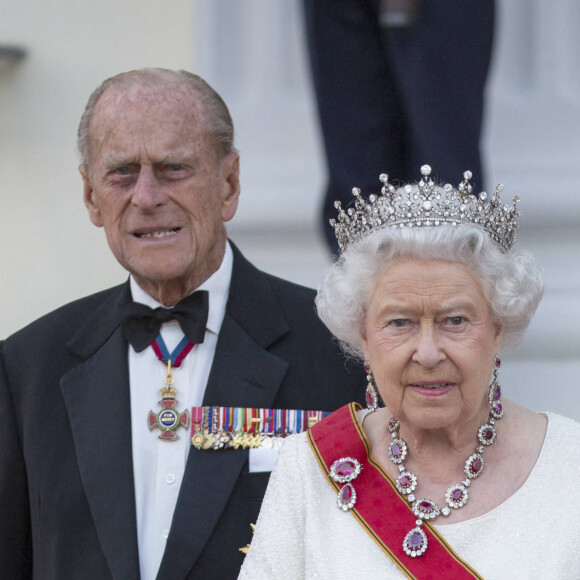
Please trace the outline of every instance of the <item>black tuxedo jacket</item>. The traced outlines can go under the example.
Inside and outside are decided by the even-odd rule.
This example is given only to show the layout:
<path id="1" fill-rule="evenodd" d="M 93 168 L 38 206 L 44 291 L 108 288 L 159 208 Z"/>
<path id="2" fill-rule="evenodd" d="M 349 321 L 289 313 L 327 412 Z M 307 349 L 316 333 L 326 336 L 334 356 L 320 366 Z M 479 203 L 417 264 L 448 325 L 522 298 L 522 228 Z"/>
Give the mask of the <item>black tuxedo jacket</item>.
<path id="1" fill-rule="evenodd" d="M 126 290 L 124 284 L 67 305 L 29 325 L 0 344 L 0 578 L 36 578 L 44 580 L 139 579 L 139 567 L 132 460 L 127 345 L 120 331 L 119 299 Z M 351 400 L 363 398 L 364 373 L 346 361 L 313 311 L 313 291 L 259 272 L 234 249 L 234 265 L 230 293 L 203 404 L 333 410 Z M 250 523 L 256 521 L 269 473 L 248 473 L 248 450 L 202 451 L 191 448 L 158 578 L 175 580 L 201 578 L 205 580 L 236 578 L 244 556 L 237 550 L 251 541 Z"/>

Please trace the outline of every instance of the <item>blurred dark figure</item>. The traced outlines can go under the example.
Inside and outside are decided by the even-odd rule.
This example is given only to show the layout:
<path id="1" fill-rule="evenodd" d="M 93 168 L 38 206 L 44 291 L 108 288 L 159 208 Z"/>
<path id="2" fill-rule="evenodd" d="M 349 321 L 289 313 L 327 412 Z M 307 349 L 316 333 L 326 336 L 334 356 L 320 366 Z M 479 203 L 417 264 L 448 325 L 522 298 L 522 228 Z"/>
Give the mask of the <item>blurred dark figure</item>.
<path id="1" fill-rule="evenodd" d="M 436 169 L 438 180 L 457 184 L 466 168 L 472 171 L 474 190 L 482 187 L 482 172 L 479 146 L 482 122 L 484 89 L 491 57 L 494 25 L 494 0 L 304 0 L 309 53 L 328 166 L 329 179 L 324 200 L 323 217 L 326 237 L 333 254 L 338 254 L 337 242 L 327 220 L 335 215 L 334 200 L 341 200 L 344 206 L 352 200 L 351 188 L 358 185 L 366 195 L 379 189 L 377 166 L 388 173 L 396 168 L 397 174 L 404 182 L 419 179 L 418 168 L 426 162 Z"/>

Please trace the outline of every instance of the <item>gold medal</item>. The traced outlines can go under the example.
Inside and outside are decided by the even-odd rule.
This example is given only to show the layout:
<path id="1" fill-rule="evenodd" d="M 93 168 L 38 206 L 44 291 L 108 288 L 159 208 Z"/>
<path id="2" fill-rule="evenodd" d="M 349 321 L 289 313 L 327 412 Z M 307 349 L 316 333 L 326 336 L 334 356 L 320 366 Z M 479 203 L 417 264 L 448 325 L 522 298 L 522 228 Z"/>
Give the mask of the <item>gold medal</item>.
<path id="1" fill-rule="evenodd" d="M 209 433 L 205 436 L 205 439 L 202 445 L 202 449 L 207 450 L 213 447 L 215 440 L 215 438 L 213 434 Z"/>
<path id="2" fill-rule="evenodd" d="M 214 406 L 201 406 L 192 408 L 191 420 L 193 425 L 193 431 L 191 435 L 192 445 L 198 449 L 208 450 L 249 449 L 261 448 L 266 449 L 279 449 L 285 437 L 291 434 L 303 432 L 320 420 L 327 414 L 321 411 L 315 411 L 284 409 L 270 409 Z"/>
<path id="3" fill-rule="evenodd" d="M 189 425 L 189 414 L 188 410 L 180 411 L 176 408 L 178 403 L 175 397 L 178 390 L 173 386 L 174 380 L 171 371 L 171 359 L 168 360 L 167 374 L 164 380 L 164 387 L 160 390 L 162 398 L 158 403 L 162 409 L 157 413 L 150 411 L 148 415 L 148 426 L 151 431 L 157 429 L 162 430 L 158 438 L 164 441 L 176 441 L 180 437 L 174 432 L 180 427 L 187 429 Z"/>
<path id="4" fill-rule="evenodd" d="M 192 445 L 198 449 L 202 448 L 205 439 L 202 433 L 198 432 L 199 433 L 194 434 L 192 438 Z"/>

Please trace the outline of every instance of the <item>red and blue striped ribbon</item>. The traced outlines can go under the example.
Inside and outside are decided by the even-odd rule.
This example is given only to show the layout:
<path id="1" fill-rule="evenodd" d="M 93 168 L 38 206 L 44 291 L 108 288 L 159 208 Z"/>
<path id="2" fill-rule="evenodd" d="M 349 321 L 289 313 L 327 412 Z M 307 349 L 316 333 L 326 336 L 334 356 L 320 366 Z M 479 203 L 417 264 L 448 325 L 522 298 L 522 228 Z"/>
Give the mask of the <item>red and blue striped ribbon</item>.
<path id="1" fill-rule="evenodd" d="M 171 360 L 171 366 L 178 369 L 185 358 L 196 344 L 187 340 L 187 337 L 184 337 L 170 354 L 169 351 L 160 333 L 151 345 L 158 359 L 166 364 Z"/>

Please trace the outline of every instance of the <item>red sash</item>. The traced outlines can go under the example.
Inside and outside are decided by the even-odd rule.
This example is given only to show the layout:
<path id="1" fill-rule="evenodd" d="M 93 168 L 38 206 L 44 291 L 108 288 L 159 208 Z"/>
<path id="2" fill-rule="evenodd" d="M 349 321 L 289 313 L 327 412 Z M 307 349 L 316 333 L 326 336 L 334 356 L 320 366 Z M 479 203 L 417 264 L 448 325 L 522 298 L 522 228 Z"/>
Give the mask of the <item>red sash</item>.
<path id="1" fill-rule="evenodd" d="M 458 556 L 438 533 L 426 520 L 421 527 L 428 537 L 428 549 L 423 555 L 414 558 L 405 554 L 402 544 L 406 534 L 415 526 L 416 517 L 412 512 L 409 504 L 399 493 L 392 478 L 370 455 L 369 443 L 357 416 L 358 404 L 352 403 L 343 407 L 311 428 L 308 433 L 308 440 L 321 468 L 331 484 L 338 492 L 342 485 L 329 478 L 330 467 L 339 458 L 350 457 L 357 459 L 362 467 L 361 473 L 352 483 L 356 491 L 357 498 L 355 506 L 350 511 L 377 544 L 408 578 L 422 580 L 446 580 L 483 579 L 480 575 Z"/>

